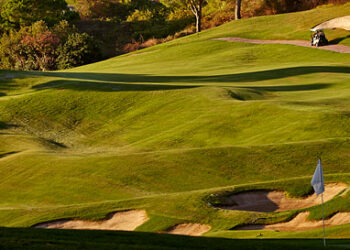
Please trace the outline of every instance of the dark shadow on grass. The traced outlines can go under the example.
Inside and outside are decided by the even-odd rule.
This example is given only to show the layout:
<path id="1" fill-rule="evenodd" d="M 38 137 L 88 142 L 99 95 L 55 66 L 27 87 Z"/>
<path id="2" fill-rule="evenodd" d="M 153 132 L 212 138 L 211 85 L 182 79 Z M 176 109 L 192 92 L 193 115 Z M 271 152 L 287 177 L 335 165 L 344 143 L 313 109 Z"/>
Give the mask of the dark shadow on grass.
<path id="1" fill-rule="evenodd" d="M 42 139 L 54 146 L 60 148 L 67 148 L 67 146 L 62 143 L 56 141 L 52 139 Z"/>
<path id="2" fill-rule="evenodd" d="M 61 80 L 52 81 L 44 84 L 37 85 L 32 88 L 36 89 L 40 89 L 53 88 L 64 90 L 65 89 L 69 89 L 81 91 L 93 91 L 110 92 L 133 91 L 150 91 L 165 90 L 186 89 L 199 87 L 200 86 L 172 85 L 146 84 L 120 84 L 116 83 L 96 82 L 83 81 Z"/>
<path id="3" fill-rule="evenodd" d="M 185 89 L 196 88 L 204 85 L 170 85 L 148 84 L 121 84 L 115 83 L 98 82 L 63 80 L 57 80 L 46 83 L 34 86 L 33 89 L 55 89 L 62 90 L 67 89 L 81 91 L 91 91 L 110 92 L 133 91 L 149 91 L 166 90 Z M 318 90 L 327 88 L 331 86 L 331 84 L 323 83 L 316 84 L 294 85 L 268 86 L 252 86 L 248 87 L 244 86 L 236 86 L 239 88 L 248 89 L 256 91 L 259 93 L 262 91 L 271 92 L 298 91 L 303 91 Z M 239 99 L 235 96 L 232 97 Z"/>
<path id="4" fill-rule="evenodd" d="M 249 224 L 245 225 L 242 225 L 236 226 L 230 229 L 231 230 L 238 230 L 236 231 L 243 230 L 261 230 L 265 228 L 265 225 L 257 224 Z"/>
<path id="5" fill-rule="evenodd" d="M 18 85 L 12 83 L 11 81 L 5 80 L 0 79 L 0 90 L 3 91 L 12 90 L 10 89 L 18 88 Z M 1 96 L 7 95 L 6 94 L 1 92 L 0 95 Z"/>
<path id="6" fill-rule="evenodd" d="M 122 83 L 176 83 L 220 83 L 243 82 L 249 82 L 270 80 L 303 75 L 317 73 L 337 73 L 350 74 L 350 67 L 336 66 L 308 66 L 304 67 L 297 67 L 277 69 L 244 73 L 230 74 L 223 75 L 203 76 L 163 76 L 140 74 L 129 74 L 107 73 L 90 73 L 56 72 L 30 72 L 34 74 L 46 76 L 66 78 L 82 80 L 92 80 Z"/>
<path id="7" fill-rule="evenodd" d="M 3 129 L 7 129 L 11 128 L 20 127 L 18 125 L 10 124 L 0 121 L 0 130 Z"/>
<path id="8" fill-rule="evenodd" d="M 3 158 L 4 158 L 11 155 L 16 154 L 21 152 L 19 151 L 11 151 L 13 152 L 8 152 L 0 154 L 0 159 Z"/>
<path id="9" fill-rule="evenodd" d="M 349 39 L 350 37 L 350 35 L 349 35 L 347 36 L 346 36 L 339 38 L 334 39 L 329 41 L 329 44 L 334 45 L 338 44 L 342 41 L 346 39 Z"/>
<path id="10" fill-rule="evenodd" d="M 294 85 L 290 85 L 274 86 L 258 87 L 260 86 L 254 87 L 242 87 L 244 88 L 256 90 L 272 92 L 276 92 L 293 91 L 302 91 L 315 90 L 319 90 L 327 88 L 331 86 L 331 84 L 323 83 L 319 83 L 318 84 L 314 84 Z"/>
<path id="11" fill-rule="evenodd" d="M 154 250 L 175 249 L 191 250 L 195 249 L 222 250 L 226 249 L 265 250 L 272 250 L 318 249 L 323 249 L 323 241 L 320 239 L 262 239 L 258 238 L 254 239 L 228 239 L 216 237 L 194 237 L 144 232 L 101 231 L 99 230 L 66 230 L 22 228 L 0 228 L 0 247 L 7 249 L 150 249 Z M 330 250 L 335 248 L 331 246 L 349 246 L 350 239 L 327 239 Z M 257 232 L 256 237 L 266 236 L 264 232 Z"/>

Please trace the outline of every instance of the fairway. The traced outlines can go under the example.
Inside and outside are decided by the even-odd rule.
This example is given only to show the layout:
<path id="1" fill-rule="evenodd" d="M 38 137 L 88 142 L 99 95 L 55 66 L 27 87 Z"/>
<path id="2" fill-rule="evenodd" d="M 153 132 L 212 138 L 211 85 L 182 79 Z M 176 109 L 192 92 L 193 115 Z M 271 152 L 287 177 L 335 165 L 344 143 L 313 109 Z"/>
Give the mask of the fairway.
<path id="1" fill-rule="evenodd" d="M 326 5 L 309 11 L 252 18 L 229 22 L 221 26 L 145 49 L 70 70 L 49 72 L 0 71 L 0 205 L 0 227 L 24 227 L 48 225 L 43 228 L 112 229 L 137 231 L 135 239 L 147 249 L 205 248 L 212 249 L 229 249 L 231 244 L 244 245 L 249 249 L 294 249 L 295 239 L 317 239 L 323 236 L 319 223 L 322 218 L 322 207 L 312 194 L 311 177 L 321 156 L 327 187 L 337 187 L 325 202 L 325 216 L 329 221 L 326 228 L 328 238 L 341 239 L 350 237 L 350 223 L 330 223 L 350 212 L 350 157 L 350 54 L 285 44 L 243 42 L 253 39 L 266 40 L 309 40 L 309 28 L 330 19 L 350 14 L 350 3 L 343 5 Z M 38 238 L 32 242 L 45 249 L 43 241 L 63 249 L 72 239 L 74 248 L 94 249 L 97 243 L 82 242 L 82 238 L 97 237 L 106 248 L 116 247 L 114 242 L 102 243 L 102 239 L 113 237 L 124 242 L 121 249 L 130 249 L 131 233 L 115 232 L 27 229 L 3 229 L 0 238 L 4 236 L 8 246 L 23 247 L 31 237 Z M 285 209 L 259 210 L 235 209 L 236 204 L 227 197 L 250 191 L 264 192 L 265 198 L 272 193 L 278 200 L 286 199 Z M 331 43 L 350 48 L 350 31 L 338 29 L 324 31 Z M 305 230 L 278 230 L 273 225 L 287 223 L 301 216 L 307 223 L 311 220 L 316 223 Z M 321 241 L 299 240 L 300 249 L 318 249 Z M 150 233 L 176 233 L 214 238 L 193 238 Z M 273 239 L 261 245 L 257 241 L 238 240 L 239 239 Z M 10 239 L 23 234 L 27 239 L 19 243 Z M 244 40 L 232 42 L 217 39 L 238 37 Z M 258 230 L 236 230 L 246 226 L 259 226 Z M 347 247 L 348 241 L 330 241 Z M 215 238 L 236 238 L 234 241 Z"/>

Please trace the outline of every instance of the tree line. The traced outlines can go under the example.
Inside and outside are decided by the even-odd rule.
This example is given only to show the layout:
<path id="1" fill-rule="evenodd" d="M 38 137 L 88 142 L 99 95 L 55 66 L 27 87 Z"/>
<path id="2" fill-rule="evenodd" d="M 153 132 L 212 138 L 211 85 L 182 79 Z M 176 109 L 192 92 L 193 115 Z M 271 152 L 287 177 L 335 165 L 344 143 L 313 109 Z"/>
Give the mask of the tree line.
<path id="1" fill-rule="evenodd" d="M 227 0 L 74 0 L 74 8 L 69 8 L 65 0 L 0 0 L 0 69 L 33 70 L 49 70 L 64 69 L 90 63 L 122 53 L 149 46 L 195 32 L 199 32 L 204 28 L 210 28 L 231 20 L 260 15 L 283 13 L 308 9 L 324 3 L 344 3 L 348 0 Z"/>

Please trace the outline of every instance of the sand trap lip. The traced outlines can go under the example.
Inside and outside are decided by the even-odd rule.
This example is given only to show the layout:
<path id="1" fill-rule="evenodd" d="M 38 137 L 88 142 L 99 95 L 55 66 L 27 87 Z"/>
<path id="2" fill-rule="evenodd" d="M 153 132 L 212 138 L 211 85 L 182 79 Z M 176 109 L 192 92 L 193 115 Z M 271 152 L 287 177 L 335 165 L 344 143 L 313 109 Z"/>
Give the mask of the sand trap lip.
<path id="1" fill-rule="evenodd" d="M 213 40 L 218 40 L 234 42 L 242 42 L 256 44 L 284 44 L 300 46 L 305 47 L 331 51 L 341 53 L 350 53 L 350 46 L 340 45 L 331 45 L 316 47 L 311 46 L 310 42 L 309 41 L 299 40 L 264 40 L 250 39 L 234 37 L 228 37 L 224 38 L 218 38 Z"/>
<path id="2" fill-rule="evenodd" d="M 308 220 L 309 212 L 300 213 L 290 221 L 282 223 L 273 224 L 267 225 L 251 225 L 239 226 L 233 230 L 259 230 L 264 229 L 268 230 L 287 231 L 302 231 L 320 228 L 324 225 L 323 224 L 322 220 L 314 221 Z M 336 214 L 330 218 L 325 220 L 325 226 L 332 226 L 348 224 L 350 223 L 350 212 L 343 212 Z"/>
<path id="3" fill-rule="evenodd" d="M 342 16 L 344 17 L 340 17 L 332 19 L 317 25 L 310 30 L 315 31 L 321 29 L 331 29 L 338 28 L 348 30 L 350 31 L 350 16 Z"/>
<path id="4" fill-rule="evenodd" d="M 276 212 L 290 210 L 301 209 L 310 207 L 321 204 L 321 198 L 314 194 L 302 199 L 298 199 L 290 198 L 286 197 L 285 193 L 281 191 L 248 191 L 231 195 L 228 199 L 229 199 L 238 205 L 230 206 L 217 206 L 220 208 L 225 209 L 245 211 L 266 212 Z M 347 188 L 347 185 L 339 183 L 335 184 L 328 184 L 325 186 L 324 199 L 325 202 L 332 199 L 335 196 Z"/>
<path id="5" fill-rule="evenodd" d="M 128 210 L 130 211 L 115 212 L 117 213 L 110 214 L 106 220 L 96 221 L 92 221 L 71 219 L 67 219 L 59 220 L 48 222 L 38 224 L 34 226 L 35 228 L 56 229 L 78 229 L 101 230 L 111 230 L 132 231 L 136 229 L 136 228 L 144 223 L 149 219 L 145 210 Z"/>
<path id="6" fill-rule="evenodd" d="M 186 223 L 182 224 L 179 224 L 172 227 L 166 231 L 167 233 L 172 234 L 184 235 L 193 236 L 199 236 L 207 232 L 211 229 L 211 227 L 207 225 L 195 223 Z"/>

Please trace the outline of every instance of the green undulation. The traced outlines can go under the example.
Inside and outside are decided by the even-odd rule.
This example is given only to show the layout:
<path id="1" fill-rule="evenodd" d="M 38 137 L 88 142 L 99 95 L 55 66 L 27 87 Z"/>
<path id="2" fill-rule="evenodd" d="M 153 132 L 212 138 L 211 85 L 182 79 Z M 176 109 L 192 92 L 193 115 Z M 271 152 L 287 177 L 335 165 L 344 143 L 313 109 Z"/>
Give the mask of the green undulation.
<path id="1" fill-rule="evenodd" d="M 348 5 L 328 6 L 305 12 L 240 20 L 194 35 L 94 64 L 59 72 L 36 72 L 0 71 L 0 222 L 0 226 L 31 226 L 40 222 L 64 218 L 100 219 L 113 210 L 145 209 L 150 217 L 149 221 L 137 229 L 141 231 L 163 231 L 179 223 L 190 222 L 208 224 L 212 227 L 207 236 L 242 237 L 256 238 L 258 232 L 246 233 L 229 230 L 238 225 L 261 221 L 271 223 L 289 220 L 299 212 L 294 210 L 280 213 L 260 213 L 215 209 L 207 202 L 210 195 L 227 191 L 261 189 L 266 188 L 286 191 L 291 196 L 302 196 L 309 192 L 309 182 L 318 158 L 322 156 L 326 182 L 349 182 L 350 123 L 349 106 L 350 55 L 289 45 L 267 45 L 236 43 L 212 40 L 219 37 L 237 36 L 261 39 L 309 39 L 309 27 L 326 20 L 348 14 Z M 326 213 L 328 217 L 339 211 L 350 211 L 349 195 L 345 194 L 326 203 Z M 262 237 L 320 237 L 323 233 L 317 229 L 309 232 L 291 233 L 268 232 Z M 348 34 L 343 31 L 325 31 L 333 41 L 349 44 Z M 349 226 L 340 226 L 329 230 L 331 237 L 349 237 Z M 308 208 L 311 218 L 320 219 L 320 207 Z"/>

